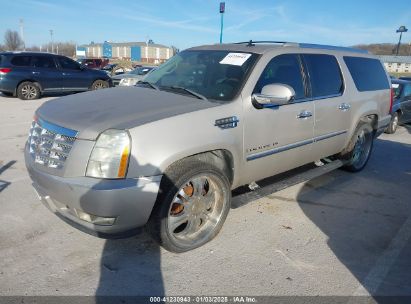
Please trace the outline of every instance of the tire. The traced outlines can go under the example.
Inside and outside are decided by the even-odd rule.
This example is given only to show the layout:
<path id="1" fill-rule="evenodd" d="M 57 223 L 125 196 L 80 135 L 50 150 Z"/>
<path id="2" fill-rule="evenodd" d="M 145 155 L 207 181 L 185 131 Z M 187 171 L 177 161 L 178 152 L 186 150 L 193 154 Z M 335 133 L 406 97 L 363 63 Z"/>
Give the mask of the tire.
<path id="1" fill-rule="evenodd" d="M 40 98 L 40 90 L 39 86 L 35 83 L 28 81 L 24 82 L 22 82 L 17 88 L 17 97 L 23 100 L 34 100 Z"/>
<path id="2" fill-rule="evenodd" d="M 396 112 L 392 114 L 391 120 L 389 125 L 385 131 L 385 133 L 392 134 L 394 134 L 396 131 L 398 127 L 399 121 L 399 114 L 400 113 Z"/>
<path id="3" fill-rule="evenodd" d="M 169 251 L 179 253 L 191 250 L 201 246 L 213 239 L 221 229 L 230 209 L 231 203 L 231 192 L 229 180 L 223 172 L 213 165 L 193 159 L 188 159 L 177 163 L 169 168 L 161 181 L 159 194 L 147 226 L 149 232 L 160 245 Z"/>
<path id="4" fill-rule="evenodd" d="M 94 81 L 91 87 L 91 90 L 95 90 L 104 89 L 109 87 L 109 83 L 107 81 L 101 80 L 98 80 Z"/>
<path id="5" fill-rule="evenodd" d="M 353 146 L 352 150 L 347 153 L 341 158 L 347 162 L 342 168 L 348 171 L 353 172 L 358 172 L 364 169 L 370 157 L 372 151 L 374 138 L 374 131 L 370 123 L 362 122 L 357 128 L 351 141 L 349 145 Z"/>

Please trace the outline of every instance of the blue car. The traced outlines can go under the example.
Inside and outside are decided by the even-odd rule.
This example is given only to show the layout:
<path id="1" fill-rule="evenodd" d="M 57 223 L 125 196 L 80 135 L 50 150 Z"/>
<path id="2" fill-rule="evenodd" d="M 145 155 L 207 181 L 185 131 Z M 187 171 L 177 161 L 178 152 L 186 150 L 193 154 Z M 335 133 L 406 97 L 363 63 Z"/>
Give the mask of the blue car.
<path id="1" fill-rule="evenodd" d="M 393 95 L 394 95 L 392 111 L 392 116 L 391 121 L 389 125 L 386 130 L 386 133 L 393 134 L 396 130 L 399 124 L 411 122 L 411 81 L 408 81 L 400 79 L 393 79 L 392 82 Z"/>
<path id="2" fill-rule="evenodd" d="M 8 96 L 16 96 L 24 100 L 31 100 L 39 98 L 42 94 L 49 93 L 77 92 L 107 88 L 113 86 L 110 77 L 103 71 L 86 68 L 70 58 L 64 56 L 46 53 L 24 52 L 0 52 L 0 92 Z"/>

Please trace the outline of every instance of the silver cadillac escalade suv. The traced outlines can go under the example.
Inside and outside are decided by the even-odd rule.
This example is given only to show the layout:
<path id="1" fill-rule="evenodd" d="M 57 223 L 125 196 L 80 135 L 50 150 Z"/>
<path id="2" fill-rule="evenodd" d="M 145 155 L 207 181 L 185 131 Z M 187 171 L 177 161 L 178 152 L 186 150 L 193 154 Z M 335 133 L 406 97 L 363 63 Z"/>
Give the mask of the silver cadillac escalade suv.
<path id="1" fill-rule="evenodd" d="M 391 94 L 389 79 L 380 61 L 364 51 L 338 47 L 292 43 L 250 42 L 245 43 L 210 45 L 191 48 L 176 55 L 133 87 L 119 87 L 62 97 L 45 103 L 36 111 L 25 150 L 26 165 L 41 200 L 53 211 L 65 220 L 82 229 L 104 237 L 119 236 L 145 225 L 156 240 L 169 251 L 183 252 L 200 246 L 214 238 L 222 227 L 230 208 L 232 189 L 325 158 L 344 160 L 345 169 L 355 172 L 364 168 L 372 150 L 373 139 L 384 131 L 390 121 Z"/>

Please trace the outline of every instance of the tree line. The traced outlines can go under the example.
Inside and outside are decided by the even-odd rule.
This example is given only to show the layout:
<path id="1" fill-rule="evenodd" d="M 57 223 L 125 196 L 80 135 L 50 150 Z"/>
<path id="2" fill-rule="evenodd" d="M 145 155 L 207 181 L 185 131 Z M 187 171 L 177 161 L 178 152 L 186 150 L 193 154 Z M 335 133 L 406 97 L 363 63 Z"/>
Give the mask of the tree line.
<path id="1" fill-rule="evenodd" d="M 387 43 L 377 43 L 373 44 L 362 44 L 356 45 L 353 47 L 369 51 L 371 53 L 377 55 L 395 55 L 396 53 L 397 48 L 397 44 Z M 411 45 L 407 43 L 402 43 L 399 50 L 398 55 L 403 56 L 411 56 Z"/>
<path id="2" fill-rule="evenodd" d="M 0 44 L 0 51 L 22 51 L 20 50 L 33 51 L 52 52 L 56 53 L 70 57 L 74 57 L 76 53 L 76 44 L 73 42 L 56 42 L 52 43 L 50 42 L 46 44 L 40 46 L 34 45 L 28 47 L 24 45 L 24 42 L 17 31 L 7 30 L 4 35 L 4 44 Z"/>

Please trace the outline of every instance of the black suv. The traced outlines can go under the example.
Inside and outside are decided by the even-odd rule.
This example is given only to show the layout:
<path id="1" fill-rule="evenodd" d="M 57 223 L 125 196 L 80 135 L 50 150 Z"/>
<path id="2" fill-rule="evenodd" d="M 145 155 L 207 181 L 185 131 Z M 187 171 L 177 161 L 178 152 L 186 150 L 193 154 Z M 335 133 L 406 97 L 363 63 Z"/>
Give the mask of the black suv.
<path id="1" fill-rule="evenodd" d="M 43 93 L 70 92 L 78 92 L 106 88 L 112 86 L 111 78 L 103 71 L 89 69 L 79 64 L 79 63 L 64 56 L 46 53 L 16 52 L 0 52 L 0 92 L 9 96 L 17 96 L 21 99 L 26 100 L 38 99 Z"/>

